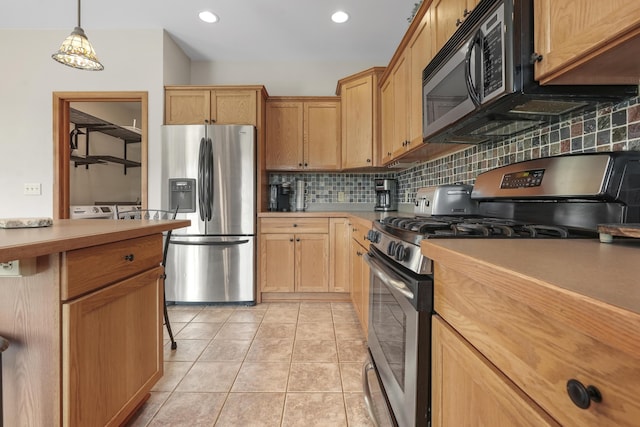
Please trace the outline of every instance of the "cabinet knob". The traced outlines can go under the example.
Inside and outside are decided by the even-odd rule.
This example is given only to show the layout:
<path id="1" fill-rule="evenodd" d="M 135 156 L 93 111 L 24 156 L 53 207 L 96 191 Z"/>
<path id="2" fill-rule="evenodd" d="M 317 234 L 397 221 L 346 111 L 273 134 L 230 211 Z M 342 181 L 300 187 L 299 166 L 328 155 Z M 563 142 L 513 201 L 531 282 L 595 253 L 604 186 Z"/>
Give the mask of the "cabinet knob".
<path id="1" fill-rule="evenodd" d="M 463 17 L 467 17 L 471 12 L 466 8 L 465 8 L 463 13 Z"/>
<path id="2" fill-rule="evenodd" d="M 587 409 L 590 405 L 591 401 L 598 402 L 602 402 L 602 396 L 599 390 L 594 385 L 589 385 L 586 387 L 579 381 L 575 379 L 570 379 L 566 385 L 568 394 L 573 403 L 578 407 L 582 409 Z"/>
<path id="3" fill-rule="evenodd" d="M 456 27 L 459 27 L 462 23 L 463 21 L 462 20 L 458 18 L 456 21 Z"/>
<path id="4" fill-rule="evenodd" d="M 124 258 L 127 262 L 128 261 L 132 262 L 134 259 L 134 254 L 127 254 L 129 255 L 125 255 Z"/>
<path id="5" fill-rule="evenodd" d="M 301 167 L 303 166 L 302 163 L 299 163 L 298 166 Z"/>
<path id="6" fill-rule="evenodd" d="M 297 227 L 297 224 L 295 223 L 294 222 L 293 227 Z"/>
<path id="7" fill-rule="evenodd" d="M 296 242 L 299 242 L 301 240 L 298 238 L 296 238 Z"/>
<path id="8" fill-rule="evenodd" d="M 368 163 L 371 163 L 371 159 L 367 158 L 369 159 L 366 159 L 367 164 Z"/>
<path id="9" fill-rule="evenodd" d="M 290 242 L 293 242 L 295 240 L 292 238 L 290 238 Z"/>
<path id="10" fill-rule="evenodd" d="M 205 119 L 204 122 L 205 124 L 209 124 L 209 120 L 207 119 Z"/>
<path id="11" fill-rule="evenodd" d="M 307 167 L 308 165 L 308 163 L 304 163 L 304 167 Z"/>
<path id="12" fill-rule="evenodd" d="M 530 63 L 532 64 L 536 64 L 534 63 L 542 61 L 543 58 L 544 57 L 536 52 L 533 52 L 530 57 Z"/>

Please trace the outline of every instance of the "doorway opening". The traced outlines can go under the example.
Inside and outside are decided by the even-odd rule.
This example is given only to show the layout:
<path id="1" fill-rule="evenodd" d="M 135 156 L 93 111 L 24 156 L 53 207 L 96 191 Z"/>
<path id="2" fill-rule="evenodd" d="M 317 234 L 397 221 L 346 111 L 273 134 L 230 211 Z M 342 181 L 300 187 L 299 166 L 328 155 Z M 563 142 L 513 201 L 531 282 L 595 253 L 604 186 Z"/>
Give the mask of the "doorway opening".
<path id="1" fill-rule="evenodd" d="M 139 188 L 137 182 L 132 186 L 139 195 L 139 203 L 145 208 L 147 204 L 148 174 L 148 144 L 147 140 L 148 106 L 148 92 L 53 92 L 54 174 L 54 201 L 53 214 L 56 219 L 70 218 L 70 206 L 77 195 L 72 195 L 72 168 L 77 168 L 104 167 L 104 164 L 118 162 L 124 176 L 127 172 L 139 178 Z M 139 106 L 139 116 L 134 117 L 137 122 L 119 126 L 139 133 L 140 137 L 133 150 L 127 148 L 128 143 L 123 141 L 123 154 L 116 156 L 97 156 L 89 153 L 90 147 L 82 146 L 83 153 L 76 147 L 78 133 L 72 134 L 73 129 L 86 133 L 86 129 L 78 128 L 72 123 L 78 110 L 91 111 L 88 116 L 95 117 L 102 113 L 92 113 L 101 111 L 101 107 L 108 107 L 113 102 L 112 106 Z M 125 160 L 127 151 L 134 156 Z M 92 165 L 90 161 L 97 162 Z"/>

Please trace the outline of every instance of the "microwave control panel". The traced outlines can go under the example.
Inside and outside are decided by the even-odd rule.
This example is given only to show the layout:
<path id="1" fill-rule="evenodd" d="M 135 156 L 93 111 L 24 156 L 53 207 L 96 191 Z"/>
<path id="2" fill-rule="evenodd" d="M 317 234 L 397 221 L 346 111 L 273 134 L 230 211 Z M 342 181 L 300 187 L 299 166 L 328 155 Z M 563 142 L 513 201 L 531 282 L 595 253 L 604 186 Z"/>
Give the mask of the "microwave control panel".
<path id="1" fill-rule="evenodd" d="M 512 189 L 534 187 L 538 187 L 541 185 L 545 170 L 546 169 L 536 169 L 532 170 L 522 171 L 504 174 L 500 186 L 501 189 Z"/>

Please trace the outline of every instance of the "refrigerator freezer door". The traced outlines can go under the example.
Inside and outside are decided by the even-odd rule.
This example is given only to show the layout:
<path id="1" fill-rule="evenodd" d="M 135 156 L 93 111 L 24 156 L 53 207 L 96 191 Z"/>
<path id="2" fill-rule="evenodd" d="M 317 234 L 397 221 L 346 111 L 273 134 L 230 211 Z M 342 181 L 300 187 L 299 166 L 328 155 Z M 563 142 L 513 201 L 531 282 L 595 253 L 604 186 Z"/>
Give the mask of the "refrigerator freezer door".
<path id="1" fill-rule="evenodd" d="M 239 302 L 255 303 L 255 263 L 254 259 L 255 241 L 255 236 L 223 237 L 199 236 L 180 236 L 172 233 L 169 248 L 166 269 L 166 299 L 170 302 L 210 303 Z"/>

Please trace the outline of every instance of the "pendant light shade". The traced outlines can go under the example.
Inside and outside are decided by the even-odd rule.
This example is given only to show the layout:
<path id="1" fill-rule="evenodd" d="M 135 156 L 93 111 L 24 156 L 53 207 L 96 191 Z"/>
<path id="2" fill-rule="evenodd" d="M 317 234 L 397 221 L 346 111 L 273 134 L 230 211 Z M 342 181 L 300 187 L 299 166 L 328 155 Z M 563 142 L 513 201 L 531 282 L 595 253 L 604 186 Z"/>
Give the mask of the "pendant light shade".
<path id="1" fill-rule="evenodd" d="M 95 51 L 89 41 L 84 31 L 81 27 L 80 14 L 81 7 L 80 0 L 78 0 L 78 24 L 69 36 L 65 39 L 57 52 L 52 55 L 53 59 L 65 65 L 75 68 L 84 70 L 97 71 L 103 70 L 104 66 L 100 62 L 97 57 Z"/>

